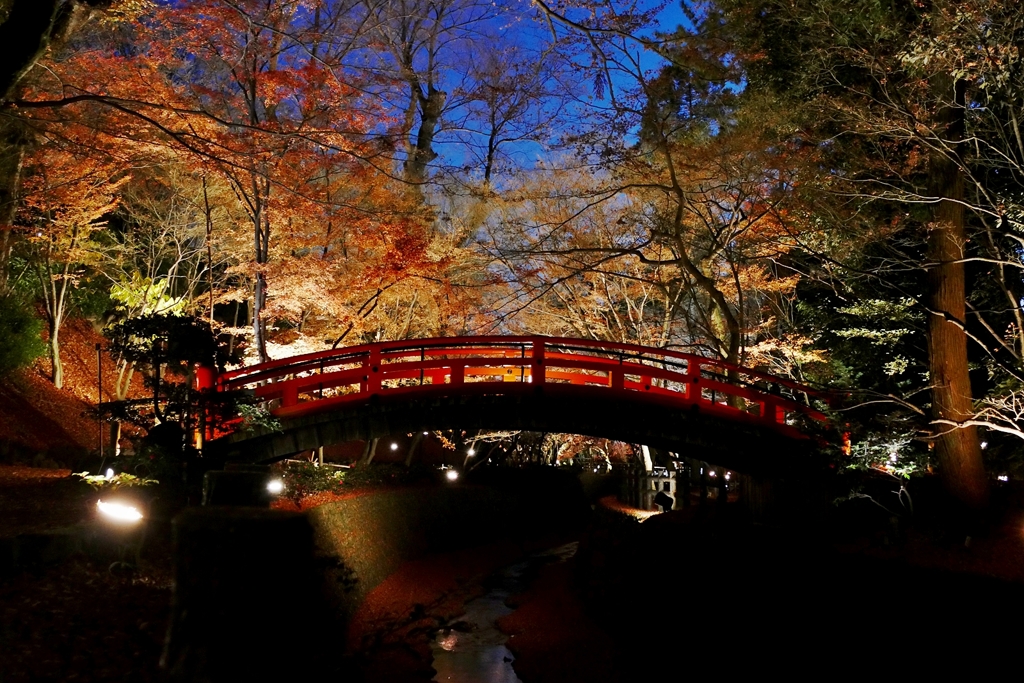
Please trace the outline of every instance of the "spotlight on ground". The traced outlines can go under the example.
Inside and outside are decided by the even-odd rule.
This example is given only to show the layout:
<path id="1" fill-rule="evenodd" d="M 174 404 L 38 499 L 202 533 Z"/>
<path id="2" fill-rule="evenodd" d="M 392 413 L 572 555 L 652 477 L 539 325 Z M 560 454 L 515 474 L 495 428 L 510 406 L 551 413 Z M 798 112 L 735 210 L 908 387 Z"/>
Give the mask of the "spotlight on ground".
<path id="1" fill-rule="evenodd" d="M 456 481 L 459 477 L 458 471 L 453 469 L 448 469 L 445 475 L 448 481 L 452 482 Z"/>
<path id="2" fill-rule="evenodd" d="M 390 445 L 390 449 L 395 452 L 398 448 L 399 447 L 397 443 L 396 442 L 392 442 Z"/>
<path id="3" fill-rule="evenodd" d="M 140 521 L 143 517 L 142 513 L 134 506 L 128 504 L 116 502 L 106 502 L 102 500 L 97 500 L 97 507 L 100 513 L 106 518 L 119 523 L 134 523 Z"/>
<path id="4" fill-rule="evenodd" d="M 284 482 L 280 479 L 273 479 L 268 482 L 266 487 L 268 492 L 274 495 L 278 495 L 283 492 L 284 488 Z"/>

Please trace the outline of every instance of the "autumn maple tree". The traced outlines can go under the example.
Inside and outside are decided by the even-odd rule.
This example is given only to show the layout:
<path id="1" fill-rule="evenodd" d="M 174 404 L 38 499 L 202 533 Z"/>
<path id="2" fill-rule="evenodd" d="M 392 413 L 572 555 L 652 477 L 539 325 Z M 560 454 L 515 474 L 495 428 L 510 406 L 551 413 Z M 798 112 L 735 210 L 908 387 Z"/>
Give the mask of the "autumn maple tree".
<path id="1" fill-rule="evenodd" d="M 63 369 L 60 353 L 60 331 L 71 312 L 71 295 L 99 258 L 99 250 L 94 238 L 96 231 L 104 227 L 106 218 L 116 205 L 118 189 L 128 179 L 119 172 L 120 165 L 113 159 L 102 161 L 92 156 L 81 156 L 77 147 L 52 139 L 40 145 L 28 159 L 28 173 L 22 188 L 22 209 L 18 224 L 26 235 L 25 254 L 30 268 L 34 274 L 46 315 L 49 338 L 48 343 L 53 383 L 59 388 L 63 386 Z"/>

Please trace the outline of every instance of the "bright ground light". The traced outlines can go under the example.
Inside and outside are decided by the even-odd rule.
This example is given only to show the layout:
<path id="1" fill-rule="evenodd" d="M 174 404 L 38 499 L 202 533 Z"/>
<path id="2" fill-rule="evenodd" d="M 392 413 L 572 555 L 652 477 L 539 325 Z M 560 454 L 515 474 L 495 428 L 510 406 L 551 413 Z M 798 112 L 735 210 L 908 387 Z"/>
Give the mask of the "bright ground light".
<path id="1" fill-rule="evenodd" d="M 450 481 L 455 481 L 459 478 L 459 473 L 453 469 L 446 472 L 446 478 Z"/>
<path id="2" fill-rule="evenodd" d="M 141 520 L 143 515 L 136 507 L 120 503 L 112 502 L 105 502 L 100 500 L 96 502 L 98 510 L 105 516 L 120 522 L 135 522 Z"/>
<path id="3" fill-rule="evenodd" d="M 279 494 L 283 491 L 284 487 L 283 481 L 279 479 L 273 479 L 267 483 L 267 491 L 275 495 Z"/>

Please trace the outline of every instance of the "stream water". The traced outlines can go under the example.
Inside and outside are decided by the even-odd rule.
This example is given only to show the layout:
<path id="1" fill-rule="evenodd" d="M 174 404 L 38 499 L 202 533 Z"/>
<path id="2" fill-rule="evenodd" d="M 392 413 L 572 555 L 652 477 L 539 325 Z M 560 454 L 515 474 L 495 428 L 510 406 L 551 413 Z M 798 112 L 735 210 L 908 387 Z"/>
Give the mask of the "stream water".
<path id="1" fill-rule="evenodd" d="M 495 573 L 485 583 L 492 587 L 487 593 L 465 604 L 465 613 L 457 622 L 438 632 L 431 646 L 433 657 L 432 665 L 437 672 L 432 681 L 448 683 L 521 683 L 512 667 L 513 656 L 505 646 L 506 636 L 496 626 L 496 620 L 514 611 L 505 605 L 505 600 L 511 595 L 524 591 L 535 577 L 538 566 L 552 562 L 564 562 L 575 554 L 577 547 L 575 542 L 539 553 Z"/>

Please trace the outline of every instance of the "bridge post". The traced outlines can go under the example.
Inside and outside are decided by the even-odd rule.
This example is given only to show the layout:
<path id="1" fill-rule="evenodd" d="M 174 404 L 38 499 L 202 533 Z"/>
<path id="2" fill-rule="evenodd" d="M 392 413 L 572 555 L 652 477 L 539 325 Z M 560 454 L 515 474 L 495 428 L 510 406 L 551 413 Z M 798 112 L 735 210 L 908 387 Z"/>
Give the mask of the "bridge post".
<path id="1" fill-rule="evenodd" d="M 199 420 L 197 427 L 197 437 L 195 445 L 201 451 L 206 441 L 213 437 L 213 428 L 211 410 L 206 400 L 217 389 L 218 373 L 215 367 L 200 364 L 195 368 L 196 389 L 200 396 Z M 115 455 L 119 452 L 116 439 L 113 442 Z M 114 422 L 111 427 L 118 423 Z"/>
<path id="2" fill-rule="evenodd" d="M 451 385 L 458 386 L 464 384 L 465 378 L 465 363 L 457 361 L 452 363 L 451 364 L 451 370 L 449 380 Z"/>
<path id="3" fill-rule="evenodd" d="M 380 392 L 382 387 L 382 383 L 381 379 L 382 375 L 380 350 L 379 347 L 374 346 L 370 351 L 367 358 L 366 373 L 366 392 L 371 394 Z"/>
<path id="4" fill-rule="evenodd" d="M 686 375 L 688 382 L 686 386 L 687 398 L 695 404 L 699 403 L 702 399 L 700 382 L 701 376 L 701 368 L 700 364 L 691 359 L 688 362 Z"/>
<path id="5" fill-rule="evenodd" d="M 785 423 L 785 411 L 774 399 L 765 399 L 761 404 L 762 419 L 766 422 L 773 425 Z"/>
<path id="6" fill-rule="evenodd" d="M 295 382 L 286 383 L 282 390 L 281 407 L 290 407 L 298 404 L 298 386 Z"/>
<path id="7" fill-rule="evenodd" d="M 545 343 L 541 340 L 535 340 L 532 345 L 532 355 L 533 361 L 531 371 L 531 380 L 533 384 L 544 384 L 546 376 L 545 355 Z"/>

